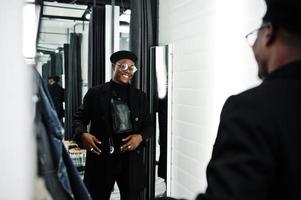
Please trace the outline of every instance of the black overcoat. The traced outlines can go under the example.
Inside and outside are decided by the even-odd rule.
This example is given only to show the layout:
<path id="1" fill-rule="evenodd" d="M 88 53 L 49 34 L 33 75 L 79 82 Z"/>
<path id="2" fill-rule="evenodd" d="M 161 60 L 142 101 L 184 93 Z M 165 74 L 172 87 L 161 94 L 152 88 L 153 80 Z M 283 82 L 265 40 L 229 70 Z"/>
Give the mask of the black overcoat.
<path id="1" fill-rule="evenodd" d="M 63 106 L 64 98 L 64 89 L 57 83 L 55 83 L 51 85 L 48 84 L 48 89 L 50 94 L 53 101 L 54 106 L 59 118 L 60 119 L 64 117 L 64 110 Z"/>
<path id="2" fill-rule="evenodd" d="M 301 61 L 291 63 L 272 73 L 263 81 L 261 85 L 240 94 L 230 97 L 226 102 L 221 113 L 219 129 L 213 150 L 212 157 L 207 169 L 207 173 L 208 187 L 206 193 L 198 196 L 197 200 L 285 200 L 301 200 Z"/>
<path id="3" fill-rule="evenodd" d="M 80 134 L 87 132 L 92 134 L 103 143 L 99 146 L 102 151 L 101 155 L 96 155 L 87 151 L 86 166 L 85 176 L 84 179 L 87 186 L 103 182 L 106 178 L 113 166 L 112 155 L 108 154 L 109 149 L 108 138 L 113 136 L 113 131 L 111 121 L 110 102 L 111 94 L 111 81 L 104 84 L 90 89 L 89 89 L 83 100 L 83 104 L 74 116 L 73 123 L 73 127 L 76 137 L 76 141 L 80 143 Z M 133 134 L 138 133 L 142 135 L 144 141 L 152 135 L 152 122 L 149 110 L 148 102 L 145 93 L 137 89 L 133 86 L 129 84 L 129 106 L 131 113 L 133 128 Z M 133 151 L 129 151 L 129 171 L 127 172 L 130 178 L 129 186 L 133 189 L 141 189 L 145 186 L 146 180 L 146 174 L 143 162 L 143 154 L 144 144 L 143 142 Z M 87 130 L 87 126 L 90 122 L 90 131 Z"/>

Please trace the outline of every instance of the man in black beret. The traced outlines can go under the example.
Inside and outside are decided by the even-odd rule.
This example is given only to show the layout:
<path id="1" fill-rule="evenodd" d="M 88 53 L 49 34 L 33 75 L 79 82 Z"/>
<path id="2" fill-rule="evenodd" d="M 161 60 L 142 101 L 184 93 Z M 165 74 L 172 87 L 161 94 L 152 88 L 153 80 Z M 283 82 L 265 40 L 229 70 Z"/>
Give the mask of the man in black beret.
<path id="1" fill-rule="evenodd" d="M 228 98 L 222 110 L 218 132 L 211 159 L 207 168 L 208 187 L 205 194 L 200 194 L 196 200 L 301 200 L 301 157 L 301 116 L 301 46 L 301 0 L 267 0 L 267 11 L 264 17 L 261 27 L 247 35 L 258 65 L 258 75 L 263 81 L 259 86 Z M 250 39 L 255 34 L 255 40 Z"/>
<path id="2" fill-rule="evenodd" d="M 87 154 L 84 181 L 91 195 L 94 200 L 109 200 L 116 181 L 119 188 L 121 199 L 126 200 L 138 200 L 140 193 L 146 185 L 146 175 L 143 160 L 143 150 L 144 146 L 143 141 L 151 136 L 152 132 L 152 124 L 146 94 L 139 90 L 129 83 L 137 70 L 136 64 L 137 58 L 135 54 L 129 51 L 119 51 L 112 54 L 110 58 L 112 65 L 113 76 L 111 81 L 101 85 L 91 88 L 84 97 L 83 104 L 74 116 L 73 125 L 76 137 L 75 140 L 87 150 Z M 90 122 L 90 131 L 86 128 Z"/>

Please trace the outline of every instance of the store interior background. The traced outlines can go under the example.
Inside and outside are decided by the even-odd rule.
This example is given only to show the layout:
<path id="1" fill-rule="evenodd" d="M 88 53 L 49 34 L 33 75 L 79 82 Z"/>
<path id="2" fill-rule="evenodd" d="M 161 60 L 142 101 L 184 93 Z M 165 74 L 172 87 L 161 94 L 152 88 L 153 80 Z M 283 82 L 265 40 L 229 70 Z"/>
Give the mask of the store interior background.
<path id="1" fill-rule="evenodd" d="M 173 48 L 172 63 L 172 90 L 170 94 L 172 115 L 169 143 L 170 159 L 168 170 L 170 174 L 167 193 L 171 196 L 192 199 L 200 192 L 206 188 L 205 170 L 211 154 L 219 120 L 219 114 L 223 104 L 227 97 L 256 85 L 260 82 L 257 77 L 257 66 L 251 50 L 244 38 L 245 34 L 259 26 L 265 9 L 263 0 L 248 0 L 244 1 L 234 0 L 227 1 L 219 0 L 181 0 L 158 0 L 158 45 L 172 44 Z M 2 162 L 1 169 L 3 176 L 0 181 L 1 199 L 32 199 L 33 183 L 35 172 L 35 143 L 31 124 L 33 109 L 31 95 L 31 77 L 29 67 L 25 65 L 24 58 L 32 58 L 35 53 L 30 47 L 35 43 L 27 33 L 35 30 L 36 26 L 29 28 L 34 23 L 36 18 L 35 14 L 22 15 L 25 11 L 24 2 L 17 0 L 12 0 L 8 3 L 1 2 L 0 11 L 0 24 L 2 28 L 0 40 L 2 79 L 0 113 L 0 121 L 3 137 L 0 143 L 2 152 L 1 157 Z M 25 19 L 29 17 L 32 21 L 28 24 Z"/>

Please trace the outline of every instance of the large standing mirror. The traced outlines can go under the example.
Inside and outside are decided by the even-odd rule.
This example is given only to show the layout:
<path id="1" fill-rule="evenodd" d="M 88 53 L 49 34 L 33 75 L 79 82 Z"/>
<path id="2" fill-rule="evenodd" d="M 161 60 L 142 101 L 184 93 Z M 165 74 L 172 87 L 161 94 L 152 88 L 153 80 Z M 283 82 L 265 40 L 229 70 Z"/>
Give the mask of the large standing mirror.
<path id="1" fill-rule="evenodd" d="M 76 145 L 69 141 L 73 140 L 72 127 L 72 116 L 81 103 L 83 97 L 89 88 L 107 81 L 111 80 L 111 64 L 109 58 L 112 52 L 119 50 L 130 50 L 130 25 L 131 9 L 129 0 L 109 1 L 101 0 L 87 1 L 79 0 L 70 2 L 62 0 L 60 1 L 44 0 L 42 4 L 42 11 L 37 44 L 37 51 L 38 59 L 37 68 L 46 83 L 50 86 L 52 81 L 56 81 L 49 78 L 59 79 L 58 84 L 64 91 L 64 98 L 57 98 L 61 105 L 64 112 L 58 114 L 65 129 L 65 139 L 70 155 L 79 171 L 83 176 L 85 167 L 85 151 L 76 148 Z M 148 84 L 153 88 L 152 92 L 155 94 L 156 98 L 150 105 L 154 107 L 156 123 L 156 136 L 151 144 L 156 144 L 150 148 L 151 156 L 155 154 L 155 162 L 146 162 L 150 173 L 148 187 L 141 196 L 141 200 L 146 200 L 161 196 L 165 196 L 168 185 L 168 161 L 167 150 L 168 142 L 167 137 L 168 133 L 168 98 L 169 92 L 168 76 L 170 61 L 170 47 L 166 46 L 161 47 L 152 47 L 150 51 L 150 63 L 152 70 L 150 75 L 151 79 Z M 115 200 L 120 199 L 118 188 L 116 184 L 113 192 L 110 199 Z M 54 101 L 57 97 L 53 97 Z"/>
<path id="2" fill-rule="evenodd" d="M 172 74 L 172 45 L 165 45 L 159 46 L 151 47 L 150 51 L 151 59 L 151 66 L 153 66 L 153 74 L 151 79 L 151 83 L 154 87 L 152 91 L 154 91 L 154 108 L 156 115 L 156 165 L 155 169 L 156 173 L 155 190 L 156 197 L 166 196 L 169 192 L 170 176 L 170 158 L 171 144 L 170 146 L 171 138 L 171 104 L 172 90 L 171 86 Z"/>

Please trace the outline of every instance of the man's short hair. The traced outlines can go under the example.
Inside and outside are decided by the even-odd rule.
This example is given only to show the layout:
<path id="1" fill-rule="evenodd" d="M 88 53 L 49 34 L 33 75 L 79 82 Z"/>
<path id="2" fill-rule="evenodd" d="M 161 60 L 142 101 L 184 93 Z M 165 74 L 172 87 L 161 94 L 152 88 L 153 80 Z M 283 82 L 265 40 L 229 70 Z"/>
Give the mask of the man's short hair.
<path id="1" fill-rule="evenodd" d="M 272 24 L 285 30 L 292 33 L 300 33 L 301 35 L 301 28 L 300 24 L 301 18 L 301 0 L 266 0 L 267 8 L 267 10 L 263 18 L 263 21 L 267 22 L 271 22 Z"/>
<path id="2" fill-rule="evenodd" d="M 55 75 L 56 76 L 52 76 L 48 77 L 48 80 L 52 79 L 56 82 L 59 82 L 60 81 L 60 77 Z"/>

